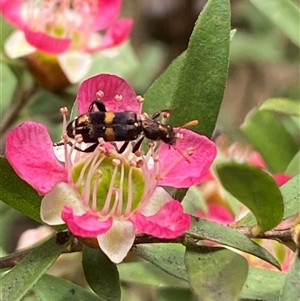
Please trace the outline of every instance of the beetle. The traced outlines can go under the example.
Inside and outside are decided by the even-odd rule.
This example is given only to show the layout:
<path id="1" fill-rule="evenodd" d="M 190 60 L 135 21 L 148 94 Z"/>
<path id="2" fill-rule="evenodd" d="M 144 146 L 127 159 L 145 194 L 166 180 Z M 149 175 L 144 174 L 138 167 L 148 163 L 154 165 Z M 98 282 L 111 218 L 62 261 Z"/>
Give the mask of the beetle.
<path id="1" fill-rule="evenodd" d="M 164 113 L 170 113 L 170 109 L 161 110 L 155 113 L 150 117 L 145 113 L 139 115 L 132 111 L 123 111 L 119 112 L 107 111 L 105 106 L 102 102 L 95 100 L 89 106 L 88 112 L 79 116 L 70 122 L 67 126 L 67 134 L 70 138 L 74 138 L 78 135 L 81 135 L 82 141 L 86 143 L 92 143 L 94 144 L 81 151 L 86 152 L 93 152 L 99 144 L 99 138 L 103 138 L 104 140 L 109 142 L 120 141 L 126 141 L 118 151 L 121 154 L 126 148 L 129 142 L 137 139 L 141 134 L 142 136 L 133 148 L 133 152 L 137 151 L 145 137 L 151 140 L 158 141 L 160 140 L 172 146 L 174 146 L 176 142 L 176 134 L 173 128 L 169 125 L 164 124 L 158 121 L 158 118 Z"/>

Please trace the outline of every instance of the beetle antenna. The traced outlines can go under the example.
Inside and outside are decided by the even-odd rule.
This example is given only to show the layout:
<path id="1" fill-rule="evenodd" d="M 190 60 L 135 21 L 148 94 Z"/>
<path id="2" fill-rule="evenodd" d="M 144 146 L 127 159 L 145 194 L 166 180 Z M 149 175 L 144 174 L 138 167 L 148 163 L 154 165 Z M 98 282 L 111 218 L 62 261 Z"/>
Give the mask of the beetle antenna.
<path id="1" fill-rule="evenodd" d="M 198 125 L 199 121 L 198 123 L 198 120 L 192 120 L 188 122 L 178 128 L 175 133 L 177 133 L 181 128 L 185 128 Z"/>

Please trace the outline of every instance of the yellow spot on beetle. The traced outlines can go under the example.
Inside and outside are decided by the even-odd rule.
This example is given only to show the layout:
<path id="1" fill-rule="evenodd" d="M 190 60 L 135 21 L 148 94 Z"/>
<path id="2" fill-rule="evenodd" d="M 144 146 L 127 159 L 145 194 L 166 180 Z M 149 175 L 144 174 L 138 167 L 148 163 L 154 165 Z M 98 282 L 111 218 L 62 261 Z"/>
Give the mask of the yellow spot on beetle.
<path id="1" fill-rule="evenodd" d="M 107 127 L 105 130 L 106 140 L 109 141 L 115 141 L 115 134 L 113 128 L 111 128 Z"/>
<path id="2" fill-rule="evenodd" d="M 105 115 L 105 124 L 111 124 L 114 119 L 115 115 L 114 112 L 106 112 Z"/>

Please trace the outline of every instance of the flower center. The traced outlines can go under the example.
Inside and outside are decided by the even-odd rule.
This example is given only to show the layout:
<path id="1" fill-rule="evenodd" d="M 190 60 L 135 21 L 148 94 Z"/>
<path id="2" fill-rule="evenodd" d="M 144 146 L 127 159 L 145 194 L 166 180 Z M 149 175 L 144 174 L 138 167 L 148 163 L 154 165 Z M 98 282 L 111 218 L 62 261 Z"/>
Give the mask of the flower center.
<path id="1" fill-rule="evenodd" d="M 145 189 L 145 182 L 143 174 L 140 169 L 132 162 L 128 162 L 125 158 L 115 153 L 108 154 L 101 147 L 75 165 L 72 169 L 72 179 L 73 187 L 78 191 L 81 200 L 85 207 L 89 208 L 101 217 L 110 216 L 127 217 L 135 211 L 140 205 Z"/>
<path id="2" fill-rule="evenodd" d="M 43 32 L 51 36 L 61 38 L 76 38 L 79 32 L 88 34 L 91 30 L 91 27 L 98 13 L 98 5 L 96 0 L 83 1 L 77 0 L 27 0 L 25 5 L 23 5 L 23 15 L 29 26 L 33 30 Z"/>
<path id="3" fill-rule="evenodd" d="M 178 152 L 178 156 L 176 156 L 170 164 L 162 169 L 162 163 L 158 156 L 158 148 L 159 142 L 149 142 L 146 153 L 140 149 L 133 154 L 134 143 L 128 143 L 127 147 L 120 153 L 117 152 L 117 148 L 115 143 L 104 142 L 103 138 L 98 138 L 98 145 L 93 152 L 89 153 L 83 152 L 88 148 L 82 147 L 83 142 L 83 138 L 81 134 L 75 135 L 75 141 L 71 143 L 65 131 L 67 127 L 66 116 L 68 112 L 67 108 L 62 108 L 61 113 L 63 116 L 63 124 L 64 132 L 62 136 L 64 142 L 65 164 L 68 176 L 68 182 L 77 192 L 82 203 L 86 208 L 101 217 L 111 216 L 128 218 L 137 210 L 142 210 L 149 200 L 157 187 L 160 180 L 164 178 L 177 163 L 182 160 L 190 161 L 188 157 L 193 154 L 193 148 L 188 148 L 181 150 L 172 145 Z M 105 96 L 103 91 L 96 92 L 96 99 L 100 100 Z M 123 95 L 116 95 L 115 98 L 117 105 L 122 103 Z M 136 98 L 140 106 L 139 113 L 141 109 L 144 100 L 141 96 Z M 176 139 L 183 139 L 183 134 L 176 132 Z M 95 112 L 99 111 L 95 103 L 93 108 L 89 108 Z"/>

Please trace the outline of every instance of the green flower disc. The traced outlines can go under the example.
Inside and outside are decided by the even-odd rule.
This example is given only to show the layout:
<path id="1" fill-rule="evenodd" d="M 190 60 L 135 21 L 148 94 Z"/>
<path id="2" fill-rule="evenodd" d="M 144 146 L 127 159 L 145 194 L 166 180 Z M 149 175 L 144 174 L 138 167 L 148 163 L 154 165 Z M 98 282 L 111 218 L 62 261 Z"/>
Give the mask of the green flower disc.
<path id="1" fill-rule="evenodd" d="M 89 205 L 91 205 L 94 186 L 95 181 L 98 179 L 99 183 L 97 189 L 97 207 L 99 211 L 102 209 L 105 203 L 115 168 L 112 161 L 113 159 L 117 159 L 117 156 L 113 155 L 106 156 L 100 153 L 97 160 L 102 160 L 96 171 L 101 171 L 102 176 L 99 180 L 97 172 L 93 174 L 90 185 L 90 196 Z M 123 185 L 123 190 L 122 213 L 125 212 L 128 200 L 128 194 L 129 172 L 132 168 L 132 190 L 132 202 L 131 211 L 135 211 L 138 207 L 142 200 L 143 195 L 145 188 L 145 180 L 142 172 L 140 168 L 130 166 L 128 162 L 125 162 L 123 165 L 124 170 Z M 85 164 L 86 160 L 81 160 L 77 165 L 73 167 L 72 174 L 72 179 L 75 184 L 79 178 Z M 88 175 L 91 168 L 91 162 L 84 172 L 83 180 L 82 180 L 78 189 L 79 193 L 82 192 L 86 184 Z M 113 187 L 117 189 L 121 189 L 120 185 L 122 165 L 120 163 L 113 186 Z M 113 207 L 115 199 L 113 195 L 111 198 L 110 209 Z M 105 157 L 103 160 L 103 156 Z"/>

